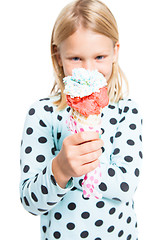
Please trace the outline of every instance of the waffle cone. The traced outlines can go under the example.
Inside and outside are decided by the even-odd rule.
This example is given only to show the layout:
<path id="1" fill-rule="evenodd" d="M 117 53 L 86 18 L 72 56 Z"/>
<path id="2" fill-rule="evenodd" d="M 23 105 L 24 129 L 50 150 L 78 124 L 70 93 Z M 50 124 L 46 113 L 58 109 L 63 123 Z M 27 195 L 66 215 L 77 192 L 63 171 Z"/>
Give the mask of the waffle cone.
<path id="1" fill-rule="evenodd" d="M 87 117 L 81 114 L 73 109 L 71 109 L 71 113 L 69 123 L 69 129 L 74 133 L 76 133 L 84 131 L 93 131 L 100 132 L 101 126 L 101 114 L 97 115 L 90 115 Z"/>

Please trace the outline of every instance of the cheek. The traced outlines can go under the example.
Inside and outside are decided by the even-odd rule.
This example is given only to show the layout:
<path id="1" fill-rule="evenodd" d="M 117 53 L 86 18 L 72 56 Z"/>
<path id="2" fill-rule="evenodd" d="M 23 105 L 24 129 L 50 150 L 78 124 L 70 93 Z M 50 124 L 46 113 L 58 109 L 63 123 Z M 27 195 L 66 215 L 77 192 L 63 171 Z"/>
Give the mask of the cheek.
<path id="1" fill-rule="evenodd" d="M 66 76 L 71 76 L 72 74 L 72 69 L 73 69 L 71 65 L 66 63 L 64 60 L 63 65 L 63 69 L 65 77 Z"/>
<path id="2" fill-rule="evenodd" d="M 110 64 L 106 64 L 103 68 L 103 70 L 102 68 L 100 72 L 104 75 L 104 76 L 107 80 L 108 81 L 111 76 L 112 72 L 112 65 L 113 67 L 112 63 L 108 63 Z"/>

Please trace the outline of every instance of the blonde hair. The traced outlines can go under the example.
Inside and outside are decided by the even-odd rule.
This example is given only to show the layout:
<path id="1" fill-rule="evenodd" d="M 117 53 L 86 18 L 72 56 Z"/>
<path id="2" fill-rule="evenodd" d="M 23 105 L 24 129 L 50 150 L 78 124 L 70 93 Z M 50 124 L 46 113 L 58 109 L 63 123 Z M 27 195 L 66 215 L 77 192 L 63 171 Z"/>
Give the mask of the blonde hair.
<path id="1" fill-rule="evenodd" d="M 67 106 L 66 102 L 66 98 L 63 92 L 64 88 L 63 80 L 64 76 L 63 67 L 59 66 L 56 55 L 58 52 L 58 48 L 61 42 L 63 41 L 74 33 L 80 25 L 85 28 L 91 30 L 96 33 L 102 34 L 110 38 L 113 42 L 114 46 L 119 40 L 119 36 L 117 24 L 115 19 L 113 15 L 106 5 L 101 2 L 102 1 L 96 0 L 75 0 L 69 4 L 65 7 L 63 9 L 60 13 L 55 23 L 52 34 L 51 41 L 51 54 L 55 75 L 55 83 L 51 91 L 51 93 L 55 95 L 59 95 L 59 99 L 55 103 L 58 107 L 59 111 L 63 109 Z M 124 74 L 120 68 L 118 64 L 118 59 L 117 62 L 113 63 L 111 76 L 108 82 L 108 92 L 109 98 L 111 102 L 117 102 L 123 98 L 122 84 L 124 79 L 128 92 L 128 83 Z"/>

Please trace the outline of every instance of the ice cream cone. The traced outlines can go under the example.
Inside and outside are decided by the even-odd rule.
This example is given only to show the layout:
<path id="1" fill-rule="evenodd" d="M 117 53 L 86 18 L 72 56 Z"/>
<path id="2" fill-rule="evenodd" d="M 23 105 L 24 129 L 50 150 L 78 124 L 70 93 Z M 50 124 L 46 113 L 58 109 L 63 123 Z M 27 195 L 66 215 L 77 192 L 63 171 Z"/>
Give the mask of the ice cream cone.
<path id="1" fill-rule="evenodd" d="M 72 76 L 68 76 L 63 79 L 64 80 L 65 88 L 64 92 L 66 95 L 67 102 L 71 109 L 71 113 L 67 122 L 69 128 L 72 133 L 76 133 L 86 131 L 95 131 L 100 133 L 101 127 L 101 113 L 103 108 L 109 104 L 108 92 L 106 86 L 107 85 L 106 80 L 103 75 L 96 70 L 92 71 L 80 68 L 81 69 L 73 69 Z M 82 183 L 82 188 L 84 197 L 88 198 L 93 197 L 97 199 L 102 198 L 102 194 L 97 191 L 96 188 L 101 182 L 101 170 L 99 165 L 96 169 L 86 174 Z"/>
<path id="2" fill-rule="evenodd" d="M 71 109 L 71 113 L 70 118 L 68 122 L 69 129 L 70 129 L 72 133 L 76 133 L 86 131 L 95 131 L 99 133 L 101 128 L 101 114 L 97 115 L 90 115 L 87 117 L 81 114 L 73 109 Z"/>

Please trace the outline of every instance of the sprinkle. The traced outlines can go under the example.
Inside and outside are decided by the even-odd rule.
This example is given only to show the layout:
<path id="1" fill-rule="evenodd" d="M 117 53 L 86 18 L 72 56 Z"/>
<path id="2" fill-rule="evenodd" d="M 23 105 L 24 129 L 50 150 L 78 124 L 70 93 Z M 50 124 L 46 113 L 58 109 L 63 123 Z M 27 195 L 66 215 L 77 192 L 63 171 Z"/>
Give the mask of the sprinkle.
<path id="1" fill-rule="evenodd" d="M 105 77 L 101 73 L 96 70 L 91 71 L 83 68 L 77 68 L 72 70 L 72 76 L 68 76 L 63 78 L 63 81 L 65 85 L 65 88 L 64 93 L 71 96 L 72 97 L 82 97 L 90 95 L 94 92 L 99 92 L 99 89 L 107 85 L 107 83 Z"/>

